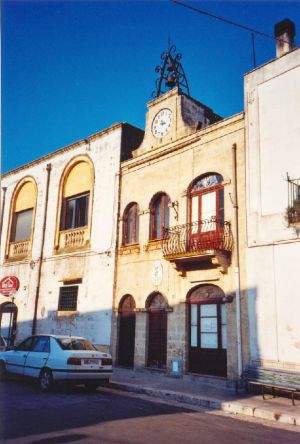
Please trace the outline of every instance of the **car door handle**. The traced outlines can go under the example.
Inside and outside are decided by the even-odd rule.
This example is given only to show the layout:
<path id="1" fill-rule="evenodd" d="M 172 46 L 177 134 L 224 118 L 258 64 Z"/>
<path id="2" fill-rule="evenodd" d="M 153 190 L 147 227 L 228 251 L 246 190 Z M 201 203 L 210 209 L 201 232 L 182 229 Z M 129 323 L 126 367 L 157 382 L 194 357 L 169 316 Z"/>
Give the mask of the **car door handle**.
<path id="1" fill-rule="evenodd" d="M 27 357 L 27 354 L 24 354 L 23 356 L 24 358 Z"/>

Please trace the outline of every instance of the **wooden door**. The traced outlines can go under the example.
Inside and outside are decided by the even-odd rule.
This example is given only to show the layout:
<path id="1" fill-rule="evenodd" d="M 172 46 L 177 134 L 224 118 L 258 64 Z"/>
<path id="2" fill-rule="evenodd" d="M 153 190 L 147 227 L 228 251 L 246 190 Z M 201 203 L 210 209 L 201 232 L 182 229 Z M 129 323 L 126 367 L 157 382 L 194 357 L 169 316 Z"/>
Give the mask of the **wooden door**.
<path id="1" fill-rule="evenodd" d="M 167 352 L 167 312 L 163 309 L 157 309 L 149 308 L 149 324 L 148 347 L 148 366 L 156 368 L 164 369 L 166 368 Z"/>
<path id="2" fill-rule="evenodd" d="M 136 321 L 134 308 L 135 306 L 133 298 L 129 295 L 123 302 L 120 309 L 119 314 L 120 318 L 119 329 L 118 354 L 118 365 L 130 368 L 134 366 L 134 359 L 135 337 L 135 327 Z"/>
<path id="3" fill-rule="evenodd" d="M 191 301 L 190 308 L 189 363 L 189 371 L 195 373 L 227 377 L 227 333 L 226 310 L 226 306 L 219 301 L 209 302 L 210 301 L 200 302 Z"/>

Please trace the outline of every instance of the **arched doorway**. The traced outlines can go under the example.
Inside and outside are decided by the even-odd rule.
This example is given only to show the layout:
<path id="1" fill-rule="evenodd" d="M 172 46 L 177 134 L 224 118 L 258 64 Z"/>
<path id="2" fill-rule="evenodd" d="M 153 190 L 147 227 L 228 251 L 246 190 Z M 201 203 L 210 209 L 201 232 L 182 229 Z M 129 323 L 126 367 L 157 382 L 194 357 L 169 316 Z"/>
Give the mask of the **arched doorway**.
<path id="1" fill-rule="evenodd" d="M 135 303 L 133 298 L 131 295 L 127 295 L 120 300 L 119 309 L 119 330 L 118 353 L 118 365 L 126 367 L 133 367 L 134 363 L 135 332 L 135 324 L 136 320 L 135 315 Z"/>
<path id="2" fill-rule="evenodd" d="M 187 297 L 189 316 L 189 354 L 188 365 L 189 372 L 227 377 L 227 319 L 226 306 L 223 300 L 225 296 L 224 292 L 218 287 L 214 285 L 201 285 L 191 290 Z"/>
<path id="3" fill-rule="evenodd" d="M 17 306 L 12 302 L 3 303 L 0 307 L 0 335 L 3 336 L 9 346 L 14 345 L 16 335 L 17 319 Z"/>
<path id="4" fill-rule="evenodd" d="M 147 301 L 146 306 L 148 313 L 148 356 L 147 363 L 148 367 L 164 369 L 166 368 L 167 354 L 167 311 L 168 305 L 163 296 L 159 293 L 155 293 L 150 295 Z"/>

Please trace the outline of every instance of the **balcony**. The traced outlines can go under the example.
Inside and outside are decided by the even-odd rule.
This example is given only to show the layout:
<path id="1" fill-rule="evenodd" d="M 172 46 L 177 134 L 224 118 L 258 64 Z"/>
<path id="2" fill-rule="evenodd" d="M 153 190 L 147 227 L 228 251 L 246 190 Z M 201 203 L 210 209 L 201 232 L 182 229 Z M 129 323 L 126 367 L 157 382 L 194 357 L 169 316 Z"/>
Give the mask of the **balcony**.
<path id="1" fill-rule="evenodd" d="M 300 179 L 292 179 L 288 176 L 287 175 L 288 189 L 288 198 L 287 219 L 289 224 L 299 224 L 300 222 Z"/>
<path id="2" fill-rule="evenodd" d="M 9 247 L 8 258 L 11 260 L 20 260 L 26 258 L 29 254 L 31 250 L 31 240 L 23 240 L 25 241 L 11 242 L 10 241 Z"/>
<path id="3" fill-rule="evenodd" d="M 203 266 L 203 262 L 208 262 L 219 267 L 222 272 L 226 272 L 230 261 L 233 244 L 233 238 L 229 222 L 220 221 L 214 218 L 206 220 L 180 225 L 166 229 L 162 247 L 164 258 L 174 263 L 177 270 L 183 272 Z"/>
<path id="4" fill-rule="evenodd" d="M 59 244 L 56 249 L 60 251 L 60 252 L 65 251 L 70 251 L 84 249 L 88 249 L 90 245 L 89 230 L 87 226 L 63 231 L 60 231 L 59 236 Z"/>

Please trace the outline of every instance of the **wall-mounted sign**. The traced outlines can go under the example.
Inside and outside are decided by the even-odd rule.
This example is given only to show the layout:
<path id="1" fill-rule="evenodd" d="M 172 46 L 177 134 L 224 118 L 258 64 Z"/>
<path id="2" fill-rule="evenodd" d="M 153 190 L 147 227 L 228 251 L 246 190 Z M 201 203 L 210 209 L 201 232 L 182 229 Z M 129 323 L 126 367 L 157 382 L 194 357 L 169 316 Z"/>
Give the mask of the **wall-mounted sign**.
<path id="1" fill-rule="evenodd" d="M 19 288 L 20 284 L 19 280 L 17 277 L 13 276 L 7 276 L 3 278 L 2 278 L 0 282 L 0 293 L 1 293 L 5 296 L 10 296 L 14 295 Z"/>
<path id="2" fill-rule="evenodd" d="M 151 276 L 152 283 L 156 286 L 161 284 L 163 276 L 163 268 L 161 262 L 157 261 L 156 260 L 153 264 L 153 266 Z"/>

